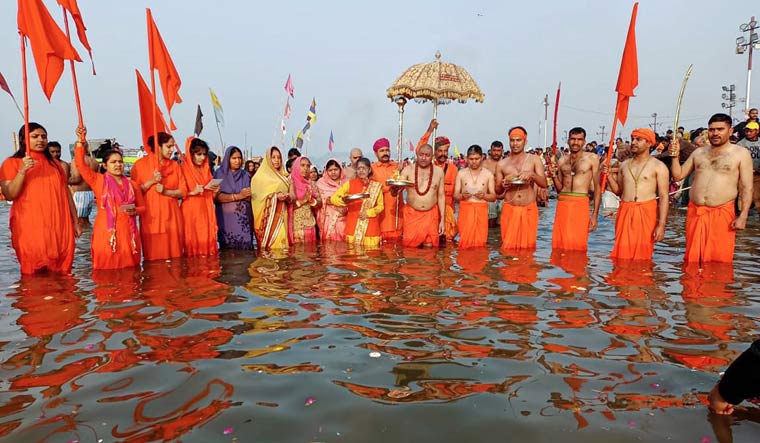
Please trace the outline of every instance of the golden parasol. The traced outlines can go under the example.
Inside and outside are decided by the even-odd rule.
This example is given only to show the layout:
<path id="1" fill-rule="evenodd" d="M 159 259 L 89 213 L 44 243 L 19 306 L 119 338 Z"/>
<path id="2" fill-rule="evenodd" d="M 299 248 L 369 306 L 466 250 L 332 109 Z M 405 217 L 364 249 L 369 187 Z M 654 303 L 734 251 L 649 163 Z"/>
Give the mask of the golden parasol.
<path id="1" fill-rule="evenodd" d="M 412 66 L 402 73 L 386 92 L 387 96 L 399 106 L 399 130 L 398 149 L 399 161 L 401 161 L 401 155 L 403 135 L 403 107 L 410 98 L 421 103 L 432 101 L 434 106 L 433 118 L 437 118 L 437 104 L 447 104 L 454 100 L 463 103 L 471 99 L 482 104 L 484 100 L 484 95 L 469 73 L 463 67 L 450 63 L 442 62 L 440 52 L 436 52 L 434 62 L 417 64 Z M 435 141 L 435 129 L 433 135 Z"/>

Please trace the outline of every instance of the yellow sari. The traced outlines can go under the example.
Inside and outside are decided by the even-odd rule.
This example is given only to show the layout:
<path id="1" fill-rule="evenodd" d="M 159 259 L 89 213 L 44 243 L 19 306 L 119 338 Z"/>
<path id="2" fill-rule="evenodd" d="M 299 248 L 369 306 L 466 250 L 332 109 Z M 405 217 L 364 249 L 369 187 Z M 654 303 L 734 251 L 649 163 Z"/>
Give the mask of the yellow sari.
<path id="1" fill-rule="evenodd" d="M 283 164 L 278 170 L 272 166 L 271 157 L 273 150 L 276 149 L 282 154 L 277 147 L 273 147 L 268 149 L 261 166 L 251 180 L 251 197 L 254 220 L 254 230 L 260 250 L 287 249 L 289 245 L 288 240 L 287 207 L 285 202 L 277 200 L 277 193 L 289 193 L 289 180 Z"/>

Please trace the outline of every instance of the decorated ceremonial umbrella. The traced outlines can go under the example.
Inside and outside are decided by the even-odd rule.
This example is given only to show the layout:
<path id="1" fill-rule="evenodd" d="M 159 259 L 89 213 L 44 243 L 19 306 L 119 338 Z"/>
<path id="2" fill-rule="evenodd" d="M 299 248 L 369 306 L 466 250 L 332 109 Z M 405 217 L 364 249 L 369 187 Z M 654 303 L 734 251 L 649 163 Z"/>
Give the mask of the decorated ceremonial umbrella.
<path id="1" fill-rule="evenodd" d="M 482 104 L 484 100 L 484 95 L 476 83 L 464 68 L 454 64 L 441 61 L 440 51 L 435 53 L 435 62 L 416 64 L 404 71 L 386 91 L 387 96 L 399 106 L 399 122 L 398 149 L 399 163 L 401 159 L 403 133 L 403 114 L 404 106 L 410 98 L 421 103 L 433 101 L 433 118 L 437 118 L 437 104 L 446 104 L 455 100 L 463 104 L 471 99 Z M 436 135 L 434 130 L 433 141 Z"/>

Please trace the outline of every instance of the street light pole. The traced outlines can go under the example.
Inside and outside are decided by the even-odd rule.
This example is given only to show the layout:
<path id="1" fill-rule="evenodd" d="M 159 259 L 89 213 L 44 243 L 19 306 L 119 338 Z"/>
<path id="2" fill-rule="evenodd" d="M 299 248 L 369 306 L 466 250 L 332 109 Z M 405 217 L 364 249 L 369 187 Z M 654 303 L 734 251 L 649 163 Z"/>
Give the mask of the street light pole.
<path id="1" fill-rule="evenodd" d="M 733 124 L 732 108 L 736 106 L 735 84 L 731 84 L 728 86 L 722 86 L 723 93 L 722 98 L 727 101 L 721 104 L 723 108 L 729 110 L 729 115 L 732 121 L 732 126 Z"/>
<path id="2" fill-rule="evenodd" d="M 753 48 L 760 49 L 760 35 L 755 30 L 760 28 L 754 16 L 752 16 L 750 22 L 741 24 L 739 28 L 742 33 L 749 32 L 749 40 L 745 39 L 745 37 L 741 36 L 736 39 L 736 54 L 742 54 L 748 50 L 748 62 L 746 86 L 746 95 L 745 110 L 748 114 L 750 107 L 751 77 Z"/>

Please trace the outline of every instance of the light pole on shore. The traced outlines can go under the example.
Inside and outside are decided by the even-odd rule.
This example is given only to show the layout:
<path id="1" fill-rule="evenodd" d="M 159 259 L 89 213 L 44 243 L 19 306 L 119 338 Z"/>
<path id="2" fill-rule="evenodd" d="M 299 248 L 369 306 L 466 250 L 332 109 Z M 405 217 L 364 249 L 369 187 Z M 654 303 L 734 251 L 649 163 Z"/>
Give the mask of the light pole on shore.
<path id="1" fill-rule="evenodd" d="M 727 86 L 722 86 L 723 93 L 722 98 L 726 101 L 721 104 L 722 108 L 728 109 L 731 120 L 733 126 L 733 121 L 732 110 L 736 105 L 735 84 L 731 84 Z"/>
<path id="2" fill-rule="evenodd" d="M 742 54 L 748 51 L 748 62 L 746 86 L 746 94 L 745 111 L 748 112 L 750 108 L 751 75 L 752 67 L 752 59 L 753 49 L 760 49 L 760 35 L 755 30 L 760 29 L 760 27 L 754 16 L 752 16 L 749 22 L 741 24 L 739 28 L 742 33 L 749 32 L 749 39 L 745 39 L 743 35 L 736 39 L 736 54 Z"/>

